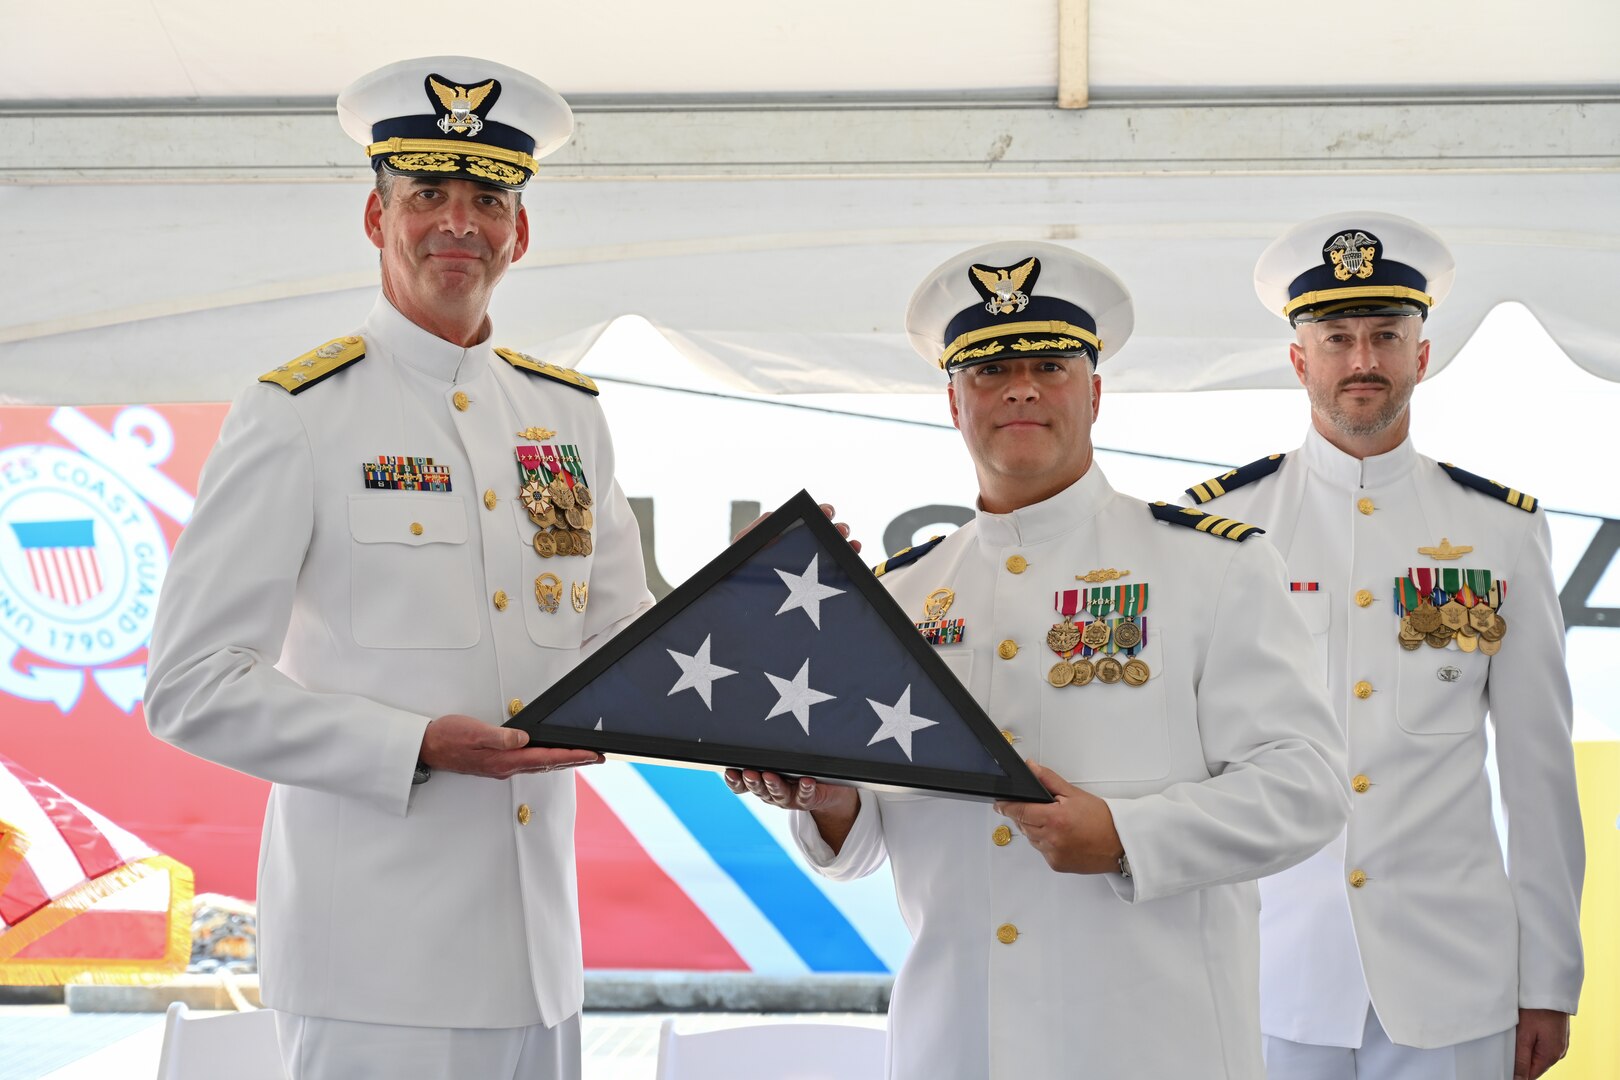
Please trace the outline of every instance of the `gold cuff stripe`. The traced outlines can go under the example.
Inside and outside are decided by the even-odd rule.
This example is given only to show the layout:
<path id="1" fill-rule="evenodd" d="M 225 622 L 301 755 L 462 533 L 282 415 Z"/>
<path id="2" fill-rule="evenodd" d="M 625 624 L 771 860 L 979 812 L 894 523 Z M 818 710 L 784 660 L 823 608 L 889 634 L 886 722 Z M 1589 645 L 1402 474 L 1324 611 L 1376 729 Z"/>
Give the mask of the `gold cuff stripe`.
<path id="1" fill-rule="evenodd" d="M 1307 292 L 1285 304 L 1282 312 L 1285 317 L 1302 308 L 1333 300 L 1367 298 L 1382 298 L 1418 301 L 1427 307 L 1433 307 L 1433 299 L 1429 294 L 1410 288 L 1398 286 L 1363 286 L 1321 290 Z"/>
<path id="2" fill-rule="evenodd" d="M 961 335 L 946 347 L 938 362 L 942 369 L 946 368 L 953 357 L 962 350 L 978 342 L 1014 334 L 1053 333 L 1068 334 L 1079 338 L 1100 352 L 1103 347 L 1102 341 L 1095 335 L 1081 328 L 1063 321 L 1026 321 L 984 327 Z"/>
<path id="3" fill-rule="evenodd" d="M 529 154 L 486 144 L 434 139 L 411 139 L 394 138 L 371 144 L 366 147 L 367 156 L 374 157 L 381 154 L 420 152 L 450 153 L 461 155 L 479 156 L 515 165 L 533 172 L 538 169 L 538 160 Z"/>

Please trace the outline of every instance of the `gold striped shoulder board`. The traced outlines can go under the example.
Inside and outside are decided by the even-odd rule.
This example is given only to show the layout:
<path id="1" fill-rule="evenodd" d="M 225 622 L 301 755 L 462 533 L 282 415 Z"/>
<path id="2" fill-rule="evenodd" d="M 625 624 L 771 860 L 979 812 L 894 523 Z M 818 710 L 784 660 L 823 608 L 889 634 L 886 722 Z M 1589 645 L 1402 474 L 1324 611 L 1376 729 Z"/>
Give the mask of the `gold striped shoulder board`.
<path id="1" fill-rule="evenodd" d="M 1186 489 L 1186 493 L 1197 503 L 1201 505 L 1229 492 L 1272 474 L 1281 466 L 1285 455 L 1279 452 L 1229 471 Z"/>
<path id="2" fill-rule="evenodd" d="M 1252 536 L 1263 534 L 1264 529 L 1228 518 L 1221 517 L 1190 508 L 1160 502 L 1156 502 L 1149 507 L 1154 517 L 1161 521 L 1186 527 L 1228 540 L 1241 542 Z"/>
<path id="3" fill-rule="evenodd" d="M 357 335 L 336 338 L 309 352 L 260 376 L 258 381 L 274 384 L 295 395 L 304 391 L 364 358 L 365 346 L 363 339 Z"/>
<path id="4" fill-rule="evenodd" d="M 592 379 L 571 369 L 541 361 L 515 350 L 496 347 L 495 353 L 514 367 L 552 379 L 595 396 L 600 394 L 597 385 Z"/>
<path id="5" fill-rule="evenodd" d="M 1538 504 L 1536 498 L 1448 463 L 1439 463 L 1441 467 L 1451 479 L 1464 486 L 1501 500 L 1512 506 L 1529 513 L 1535 513 Z"/>
<path id="6" fill-rule="evenodd" d="M 903 549 L 891 555 L 873 568 L 874 576 L 881 577 L 886 573 L 914 562 L 933 549 L 944 539 L 944 535 L 937 535 L 922 544 Z"/>

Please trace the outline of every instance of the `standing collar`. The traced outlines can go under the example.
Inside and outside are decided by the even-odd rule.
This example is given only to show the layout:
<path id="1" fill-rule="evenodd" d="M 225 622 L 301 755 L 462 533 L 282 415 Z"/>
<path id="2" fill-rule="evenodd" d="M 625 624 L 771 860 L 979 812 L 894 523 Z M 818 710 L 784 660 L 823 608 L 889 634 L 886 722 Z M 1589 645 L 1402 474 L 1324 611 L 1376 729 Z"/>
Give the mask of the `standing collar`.
<path id="1" fill-rule="evenodd" d="M 379 292 L 377 299 L 361 330 L 368 352 L 381 352 L 433 378 L 446 383 L 466 382 L 475 377 L 486 367 L 492 351 L 489 342 L 493 336 L 492 332 L 481 342 L 466 348 L 440 338 L 414 323 L 395 308 L 385 295 Z"/>
<path id="2" fill-rule="evenodd" d="M 1375 488 L 1397 481 L 1411 472 L 1417 462 L 1417 455 L 1409 434 L 1394 450 L 1362 460 L 1348 454 L 1328 442 L 1312 424 L 1309 428 L 1300 453 L 1311 470 L 1321 477 L 1346 489 Z"/>
<path id="3" fill-rule="evenodd" d="M 1046 500 L 1003 514 L 994 514 L 981 509 L 975 511 L 979 542 L 993 549 L 1042 543 L 1069 532 L 1096 515 L 1116 494 L 1094 459 L 1087 472 L 1067 488 Z"/>

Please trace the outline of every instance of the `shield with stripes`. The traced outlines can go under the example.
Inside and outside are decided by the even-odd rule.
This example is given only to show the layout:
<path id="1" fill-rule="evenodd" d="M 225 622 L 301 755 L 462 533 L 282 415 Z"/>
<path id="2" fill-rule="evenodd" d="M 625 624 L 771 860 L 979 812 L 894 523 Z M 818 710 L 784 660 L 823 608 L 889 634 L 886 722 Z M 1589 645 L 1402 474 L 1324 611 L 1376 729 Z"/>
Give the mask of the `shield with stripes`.
<path id="1" fill-rule="evenodd" d="M 81 606 L 100 595 L 105 585 L 97 557 L 93 519 L 21 522 L 13 521 L 10 525 L 25 556 L 33 588 L 37 593 L 70 608 Z"/>

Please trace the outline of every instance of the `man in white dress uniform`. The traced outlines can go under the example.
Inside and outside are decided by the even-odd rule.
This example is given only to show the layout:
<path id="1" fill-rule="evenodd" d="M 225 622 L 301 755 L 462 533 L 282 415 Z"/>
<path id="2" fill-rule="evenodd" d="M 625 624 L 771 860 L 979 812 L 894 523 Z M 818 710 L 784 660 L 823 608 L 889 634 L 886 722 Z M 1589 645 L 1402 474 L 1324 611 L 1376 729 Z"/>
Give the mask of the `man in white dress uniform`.
<path id="1" fill-rule="evenodd" d="M 203 473 L 195 515 L 177 544 L 153 638 L 146 713 L 152 732 L 192 753 L 272 781 L 258 876 L 263 1000 L 277 1011 L 284 1060 L 294 1079 L 578 1077 L 582 966 L 573 854 L 575 765 L 600 760 L 593 752 L 526 748 L 524 734 L 497 726 L 650 604 L 636 524 L 615 478 L 614 450 L 590 380 L 495 345 L 487 309 L 493 287 L 529 243 L 521 192 L 542 157 L 568 140 L 573 120 L 565 101 L 532 76 L 477 58 L 436 57 L 397 63 L 360 78 L 339 96 L 339 117 L 378 170 L 363 226 L 381 253 L 381 293 L 361 326 L 275 368 L 237 398 Z"/>
<path id="2" fill-rule="evenodd" d="M 1482 1080 L 1537 1077 L 1564 1054 L 1582 980 L 1579 903 L 1584 857 L 1571 742 L 1571 693 L 1564 663 L 1564 627 L 1550 566 L 1548 521 L 1533 497 L 1417 453 L 1409 436 L 1409 399 L 1429 360 L 1424 321 L 1452 287 L 1454 261 L 1442 239 L 1416 222 L 1384 213 L 1346 212 L 1303 223 L 1276 240 L 1259 259 L 1254 280 L 1263 304 L 1295 327 L 1292 364 L 1311 401 L 1311 425 L 1302 448 L 1263 459 L 1188 489 L 1189 503 L 1260 524 L 1287 561 L 1292 596 L 1315 642 L 1318 669 L 1348 740 L 1353 809 L 1347 830 L 1311 859 L 1262 883 L 1262 1022 L 1272 1080 Z M 1509 846 L 1504 868 L 1485 767 L 1490 713 Z M 1459 443 L 1478 431 L 1478 418 L 1458 416 Z"/>
<path id="3" fill-rule="evenodd" d="M 949 373 L 949 408 L 979 475 L 977 518 L 954 533 L 890 558 L 878 571 L 896 600 L 918 618 L 962 620 L 938 652 L 1055 794 L 1056 803 L 992 805 L 912 794 L 882 794 L 751 771 L 729 773 L 731 786 L 795 810 L 795 835 L 812 864 L 832 879 L 855 879 L 891 860 L 901 909 L 915 940 L 890 1006 L 890 1076 L 907 1080 L 1062 1077 L 1261 1078 L 1255 879 L 1302 860 L 1341 828 L 1348 807 L 1342 739 L 1318 684 L 1304 627 L 1285 592 L 1282 561 L 1254 527 L 1117 494 L 1093 460 L 1091 437 L 1101 384 L 1094 367 L 1120 350 L 1132 328 L 1131 300 L 1117 277 L 1091 259 L 1056 244 L 997 243 L 958 255 L 932 273 L 913 297 L 906 323 L 919 352 Z"/>

